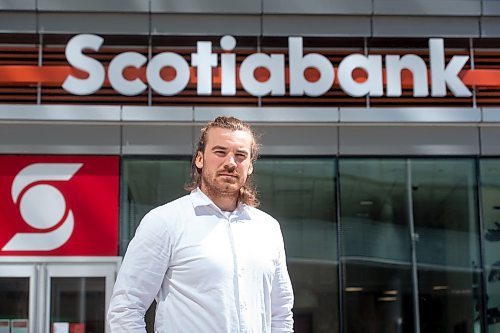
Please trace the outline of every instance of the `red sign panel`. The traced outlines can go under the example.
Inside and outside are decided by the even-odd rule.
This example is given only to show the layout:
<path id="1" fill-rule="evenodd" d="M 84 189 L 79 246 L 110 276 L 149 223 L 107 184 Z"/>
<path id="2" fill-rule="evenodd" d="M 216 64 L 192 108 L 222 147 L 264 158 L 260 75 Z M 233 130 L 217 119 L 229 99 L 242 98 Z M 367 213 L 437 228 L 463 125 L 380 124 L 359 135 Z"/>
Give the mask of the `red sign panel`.
<path id="1" fill-rule="evenodd" d="M 0 255 L 80 256 L 116 256 L 118 252 L 119 161 L 119 157 L 111 156 L 0 156 Z"/>

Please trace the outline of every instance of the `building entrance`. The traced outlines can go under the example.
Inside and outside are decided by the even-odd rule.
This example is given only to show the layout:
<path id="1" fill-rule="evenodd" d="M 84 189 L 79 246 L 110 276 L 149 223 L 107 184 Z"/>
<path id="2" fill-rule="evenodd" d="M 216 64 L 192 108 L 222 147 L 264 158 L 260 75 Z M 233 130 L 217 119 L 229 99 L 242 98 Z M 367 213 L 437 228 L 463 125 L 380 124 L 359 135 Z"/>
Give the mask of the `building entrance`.
<path id="1" fill-rule="evenodd" d="M 86 332 L 99 333 L 109 332 L 105 320 L 105 315 L 115 278 L 121 258 L 109 257 L 102 257 L 94 258 L 84 257 L 54 258 L 41 257 L 23 258 L 5 257 L 0 259 L 0 333 L 33 333 L 40 332 L 63 333 L 82 333 Z"/>

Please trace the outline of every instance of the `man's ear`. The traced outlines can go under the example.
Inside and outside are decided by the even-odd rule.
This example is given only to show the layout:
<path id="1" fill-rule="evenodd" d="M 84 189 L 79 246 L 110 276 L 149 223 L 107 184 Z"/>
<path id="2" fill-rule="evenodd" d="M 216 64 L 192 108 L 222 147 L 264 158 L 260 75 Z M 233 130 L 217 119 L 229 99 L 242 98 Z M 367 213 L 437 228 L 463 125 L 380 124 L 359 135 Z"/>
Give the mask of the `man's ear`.
<path id="1" fill-rule="evenodd" d="M 248 171 L 248 175 L 251 175 L 253 172 L 253 163 L 250 163 L 249 170 Z"/>
<path id="2" fill-rule="evenodd" d="M 195 160 L 195 164 L 198 169 L 202 169 L 203 167 L 204 162 L 203 160 L 203 156 L 202 152 L 198 151 Z"/>

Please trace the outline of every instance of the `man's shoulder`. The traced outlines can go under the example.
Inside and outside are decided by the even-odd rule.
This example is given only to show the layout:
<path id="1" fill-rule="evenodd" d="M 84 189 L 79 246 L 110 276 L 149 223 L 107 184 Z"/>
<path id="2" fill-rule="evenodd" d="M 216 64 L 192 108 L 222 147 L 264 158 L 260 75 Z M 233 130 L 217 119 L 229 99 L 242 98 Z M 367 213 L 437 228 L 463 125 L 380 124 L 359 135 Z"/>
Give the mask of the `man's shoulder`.
<path id="1" fill-rule="evenodd" d="M 154 208 L 149 212 L 152 214 L 158 214 L 162 215 L 166 213 L 172 214 L 177 212 L 182 213 L 187 207 L 192 206 L 189 193 L 185 195 L 180 197 L 174 200 L 168 202 L 162 205 L 158 206 Z"/>
<path id="2" fill-rule="evenodd" d="M 245 206 L 249 214 L 252 218 L 253 219 L 269 223 L 278 224 L 278 222 L 273 216 L 266 212 L 258 208 L 249 206 Z"/>

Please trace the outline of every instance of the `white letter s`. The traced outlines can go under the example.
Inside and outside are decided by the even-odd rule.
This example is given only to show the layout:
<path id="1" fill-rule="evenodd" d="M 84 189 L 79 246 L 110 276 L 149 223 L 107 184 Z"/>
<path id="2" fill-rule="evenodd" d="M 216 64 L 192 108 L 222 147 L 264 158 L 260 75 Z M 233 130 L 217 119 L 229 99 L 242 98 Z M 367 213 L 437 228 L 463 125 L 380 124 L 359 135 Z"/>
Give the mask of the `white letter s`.
<path id="1" fill-rule="evenodd" d="M 99 36 L 90 34 L 81 34 L 72 38 L 68 43 L 65 52 L 66 58 L 71 65 L 81 70 L 88 72 L 89 77 L 85 79 L 79 79 L 69 75 L 64 82 L 62 86 L 66 91 L 76 95 L 91 95 L 100 89 L 104 83 L 105 75 L 105 70 L 102 64 L 97 60 L 87 56 L 81 52 L 85 49 L 90 49 L 94 51 L 98 51 L 103 43 L 103 38 Z"/>

